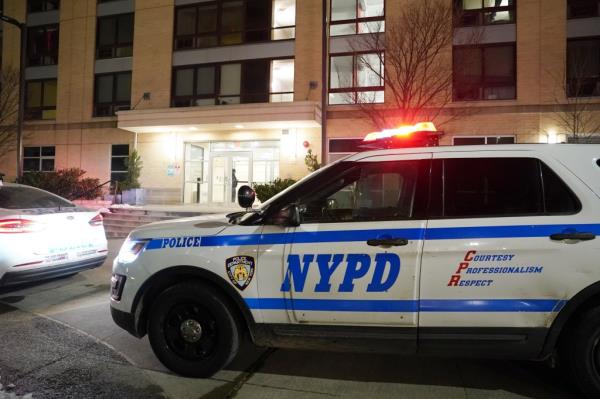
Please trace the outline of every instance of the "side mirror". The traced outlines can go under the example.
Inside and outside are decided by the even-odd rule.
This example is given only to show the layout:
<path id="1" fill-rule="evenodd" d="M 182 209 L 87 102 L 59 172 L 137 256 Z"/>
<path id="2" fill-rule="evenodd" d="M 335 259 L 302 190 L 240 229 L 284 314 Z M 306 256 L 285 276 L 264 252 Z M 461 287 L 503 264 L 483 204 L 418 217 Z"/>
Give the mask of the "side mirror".
<path id="1" fill-rule="evenodd" d="M 239 188 L 237 196 L 239 206 L 246 209 L 251 208 L 255 200 L 256 196 L 255 192 L 250 186 L 244 185 Z"/>
<path id="2" fill-rule="evenodd" d="M 293 204 L 282 209 L 274 216 L 272 220 L 274 224 L 281 226 L 288 227 L 295 227 L 301 225 L 301 218 L 300 209 L 297 205 Z"/>

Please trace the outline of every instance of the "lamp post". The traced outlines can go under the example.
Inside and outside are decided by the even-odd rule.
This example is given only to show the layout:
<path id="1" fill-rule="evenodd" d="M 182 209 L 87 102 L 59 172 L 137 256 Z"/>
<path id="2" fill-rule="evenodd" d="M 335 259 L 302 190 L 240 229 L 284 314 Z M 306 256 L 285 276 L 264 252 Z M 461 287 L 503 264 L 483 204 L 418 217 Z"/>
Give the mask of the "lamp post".
<path id="1" fill-rule="evenodd" d="M 0 10 L 0 20 L 15 26 L 20 29 L 20 57 L 19 80 L 19 95 L 17 121 L 17 181 L 20 181 L 23 173 L 22 167 L 23 149 L 23 125 L 25 101 L 25 73 L 26 51 L 27 31 L 25 22 L 21 22 L 9 16 L 4 15 Z"/>

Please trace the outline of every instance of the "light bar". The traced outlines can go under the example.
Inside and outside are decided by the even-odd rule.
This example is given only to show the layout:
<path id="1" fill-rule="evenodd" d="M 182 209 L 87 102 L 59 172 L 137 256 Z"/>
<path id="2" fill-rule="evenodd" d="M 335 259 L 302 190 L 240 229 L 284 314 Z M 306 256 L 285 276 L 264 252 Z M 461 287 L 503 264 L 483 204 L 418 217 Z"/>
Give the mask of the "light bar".
<path id="1" fill-rule="evenodd" d="M 435 126 L 432 122 L 420 122 L 413 125 L 404 125 L 399 127 L 395 129 L 386 129 L 379 132 L 373 132 L 366 135 L 363 141 L 367 142 L 396 137 L 406 137 L 414 133 L 419 132 L 436 132 L 437 130 Z"/>

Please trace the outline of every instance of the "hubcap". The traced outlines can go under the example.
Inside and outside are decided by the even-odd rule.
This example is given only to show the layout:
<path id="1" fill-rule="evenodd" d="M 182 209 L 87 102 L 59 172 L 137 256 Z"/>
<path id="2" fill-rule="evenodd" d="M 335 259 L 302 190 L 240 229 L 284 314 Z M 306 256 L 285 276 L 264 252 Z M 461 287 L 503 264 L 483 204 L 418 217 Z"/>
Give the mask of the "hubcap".
<path id="1" fill-rule="evenodd" d="M 181 323 L 180 327 L 180 331 L 183 338 L 186 342 L 193 343 L 199 341 L 202 336 L 202 328 L 201 324 L 197 321 L 193 319 L 187 319 Z"/>
<path id="2" fill-rule="evenodd" d="M 168 347 L 177 355 L 188 360 L 196 361 L 206 359 L 213 355 L 218 343 L 217 324 L 215 319 L 211 312 L 205 307 L 198 303 L 192 301 L 175 304 L 167 313 L 163 324 L 165 341 Z"/>

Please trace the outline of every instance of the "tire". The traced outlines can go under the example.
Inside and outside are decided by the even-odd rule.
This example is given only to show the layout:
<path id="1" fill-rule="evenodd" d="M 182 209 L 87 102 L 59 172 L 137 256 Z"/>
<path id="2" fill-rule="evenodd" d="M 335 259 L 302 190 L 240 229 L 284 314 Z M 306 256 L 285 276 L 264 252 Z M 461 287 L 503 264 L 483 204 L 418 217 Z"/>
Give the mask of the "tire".
<path id="1" fill-rule="evenodd" d="M 229 364 L 237 353 L 240 342 L 240 332 L 232 310 L 223 296 L 213 288 L 199 282 L 186 282 L 171 286 L 161 293 L 153 303 L 150 309 L 148 324 L 148 333 L 151 346 L 158 359 L 169 369 L 178 374 L 188 377 L 204 378 L 209 377 Z"/>
<path id="2" fill-rule="evenodd" d="M 583 394 L 588 398 L 600 398 L 600 306 L 583 313 L 573 325 L 569 332 L 561 344 L 560 353 L 562 359 L 572 380 Z"/>

